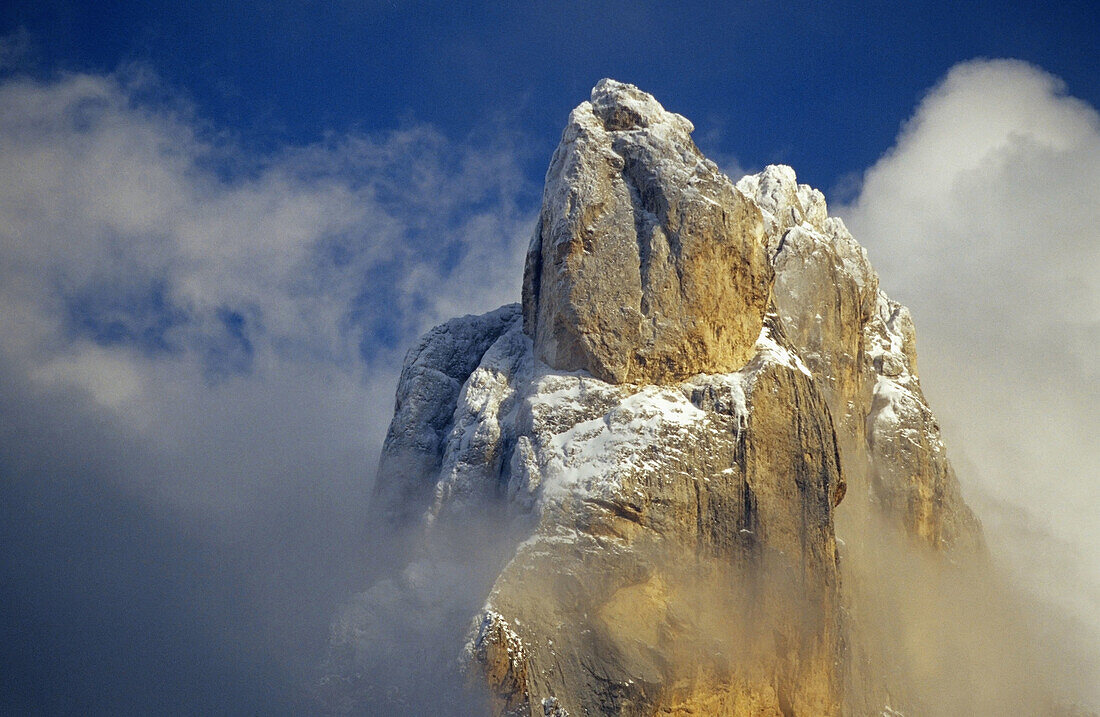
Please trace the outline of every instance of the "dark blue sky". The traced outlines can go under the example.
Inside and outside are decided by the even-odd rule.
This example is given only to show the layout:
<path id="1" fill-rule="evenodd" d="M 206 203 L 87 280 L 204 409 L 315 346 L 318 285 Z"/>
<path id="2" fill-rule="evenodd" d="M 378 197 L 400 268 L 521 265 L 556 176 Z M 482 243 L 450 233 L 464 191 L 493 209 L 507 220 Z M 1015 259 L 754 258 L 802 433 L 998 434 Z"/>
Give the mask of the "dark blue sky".
<path id="1" fill-rule="evenodd" d="M 503 125 L 519 132 L 532 147 L 532 173 L 540 173 L 568 112 L 600 77 L 610 76 L 637 84 L 695 122 L 701 149 L 753 169 L 774 161 L 793 165 L 803 180 L 829 190 L 840 178 L 866 168 L 885 151 L 921 96 L 957 62 L 981 56 L 1024 59 L 1067 81 L 1069 94 L 1100 105 L 1100 10 L 1091 2 L 1043 3 L 872 2 L 856 3 L 787 2 L 671 3 L 647 2 L 428 3 L 366 0 L 189 3 L 50 0 L 13 0 L 0 9 L 0 33 L 25 28 L 31 35 L 40 69 L 113 70 L 125 62 L 148 65 L 175 91 L 183 91 L 219 132 L 229 130 L 257 149 L 315 141 L 329 131 L 383 131 L 409 121 L 428 122 L 454 139 Z"/>

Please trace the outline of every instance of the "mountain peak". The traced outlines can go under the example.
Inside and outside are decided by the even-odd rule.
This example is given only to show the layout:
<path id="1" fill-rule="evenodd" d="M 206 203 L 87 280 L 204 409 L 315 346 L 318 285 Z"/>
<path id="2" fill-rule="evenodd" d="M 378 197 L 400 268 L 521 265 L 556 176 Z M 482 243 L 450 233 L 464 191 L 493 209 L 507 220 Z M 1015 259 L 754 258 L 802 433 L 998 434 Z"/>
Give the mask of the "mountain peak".
<path id="1" fill-rule="evenodd" d="M 694 131 L 692 123 L 682 116 L 668 111 L 651 95 L 630 84 L 619 82 L 608 77 L 599 81 L 591 91 L 590 104 L 594 115 L 600 120 L 607 131 L 622 131 L 646 128 L 658 124 L 668 124 L 687 135 Z"/>
<path id="2" fill-rule="evenodd" d="M 534 342 L 537 357 L 552 367 L 567 370 L 583 369 L 604 380 L 616 383 L 656 383 L 681 380 L 696 373 L 734 371 L 750 358 L 763 321 L 773 271 L 766 258 L 762 214 L 690 140 L 691 124 L 678 115 L 665 111 L 654 98 L 631 85 L 603 79 L 592 92 L 592 100 L 575 108 L 548 170 L 539 224 L 526 258 L 523 300 L 526 329 Z"/>
<path id="3" fill-rule="evenodd" d="M 838 218 L 829 216 L 824 196 L 779 164 L 733 183 L 690 140 L 691 124 L 634 86 L 603 79 L 572 113 L 548 168 L 539 221 L 525 263 L 522 302 L 483 316 L 456 319 L 428 333 L 406 359 L 374 492 L 379 531 L 399 546 L 382 577 L 350 605 L 333 630 L 334 684 L 372 713 L 611 714 L 835 715 L 922 712 L 922 695 L 902 679 L 909 659 L 896 645 L 899 625 L 855 621 L 936 585 L 875 572 L 898 559 L 981 556 L 981 528 L 965 503 L 917 377 L 914 326 L 907 310 L 883 294 L 866 254 Z M 440 708 L 440 694 L 459 651 L 489 705 Z M 382 634 L 393 653 L 359 649 Z M 436 691 L 431 702 L 415 703 L 426 684 Z"/>

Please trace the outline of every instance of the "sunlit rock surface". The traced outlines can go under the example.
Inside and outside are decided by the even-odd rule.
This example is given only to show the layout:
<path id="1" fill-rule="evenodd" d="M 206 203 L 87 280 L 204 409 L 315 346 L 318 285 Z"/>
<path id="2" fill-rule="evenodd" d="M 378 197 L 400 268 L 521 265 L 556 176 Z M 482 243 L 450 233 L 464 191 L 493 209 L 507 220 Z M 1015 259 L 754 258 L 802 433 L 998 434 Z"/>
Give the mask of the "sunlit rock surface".
<path id="1" fill-rule="evenodd" d="M 690 136 L 694 126 L 682 116 L 665 111 L 654 98 L 631 86 L 604 79 L 593 89 L 591 99 L 574 109 L 548 171 L 538 228 L 528 253 L 523 292 L 526 327 L 535 344 L 535 355 L 551 367 L 566 370 L 582 369 L 608 382 L 664 383 L 699 373 L 736 370 L 750 360 L 766 307 L 772 272 L 764 252 L 763 227 L 759 210 L 696 148 Z"/>
<path id="2" fill-rule="evenodd" d="M 551 162 L 539 225 L 527 259 L 522 305 L 451 321 L 429 332 L 407 357 L 374 491 L 379 533 L 401 535 L 399 554 L 337 620 L 322 695 L 333 711 L 348 713 L 484 713 L 496 715 L 799 715 L 886 714 L 909 706 L 883 632 L 863 628 L 859 617 L 878 608 L 873 565 L 860 546 L 892 534 L 914 554 L 961 556 L 981 553 L 981 528 L 964 501 L 917 378 L 913 323 L 906 309 L 884 295 L 863 249 L 828 211 L 822 193 L 797 182 L 792 169 L 775 165 L 732 184 L 690 141 L 691 124 L 632 86 L 603 80 L 574 112 Z"/>

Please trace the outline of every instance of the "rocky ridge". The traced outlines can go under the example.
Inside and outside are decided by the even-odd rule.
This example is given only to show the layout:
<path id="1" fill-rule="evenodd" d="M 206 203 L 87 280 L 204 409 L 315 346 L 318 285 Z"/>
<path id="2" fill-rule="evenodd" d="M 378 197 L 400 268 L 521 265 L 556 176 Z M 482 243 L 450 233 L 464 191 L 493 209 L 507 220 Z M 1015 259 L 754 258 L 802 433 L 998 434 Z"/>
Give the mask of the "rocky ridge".
<path id="1" fill-rule="evenodd" d="M 400 616 L 417 630 L 465 636 L 465 678 L 490 700 L 483 708 L 497 715 L 672 714 L 765 715 L 879 714 L 904 691 L 855 657 L 876 652 L 851 624 L 860 600 L 837 532 L 890 529 L 931 555 L 980 552 L 981 528 L 964 502 L 918 378 L 910 313 L 882 293 L 866 255 L 816 189 L 798 184 L 793 169 L 776 165 L 734 183 L 694 147 L 691 124 L 633 86 L 604 79 L 573 113 L 548 171 L 539 223 L 525 266 L 523 302 L 483 316 L 458 318 L 429 332 L 407 357 L 375 487 L 379 529 L 417 538 L 335 624 L 330 682 L 338 686 L 337 711 L 398 708 L 408 696 L 373 686 L 380 668 L 364 645 L 384 639 Z M 436 675 L 460 657 L 455 653 L 413 657 L 403 669 Z"/>

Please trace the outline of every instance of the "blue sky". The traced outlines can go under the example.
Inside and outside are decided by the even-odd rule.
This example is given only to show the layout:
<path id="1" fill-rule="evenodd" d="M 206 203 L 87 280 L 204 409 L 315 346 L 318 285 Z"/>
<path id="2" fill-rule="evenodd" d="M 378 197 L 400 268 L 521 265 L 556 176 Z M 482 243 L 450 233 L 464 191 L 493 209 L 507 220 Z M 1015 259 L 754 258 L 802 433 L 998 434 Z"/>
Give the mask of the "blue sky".
<path id="1" fill-rule="evenodd" d="M 1095 43 L 1100 21 L 1093 3 L 843 3 L 750 1 L 721 3 L 600 2 L 504 3 L 333 2 L 95 3 L 49 0 L 15 0 L 0 10 L 2 30 L 28 29 L 43 68 L 112 71 L 125 62 L 149 64 L 173 91 L 191 99 L 216 131 L 236 132 L 248 145 L 263 148 L 316 141 L 327 132 L 384 132 L 407 122 L 427 122 L 453 138 L 491 130 L 493 120 L 523 134 L 532 148 L 532 177 L 555 143 L 565 115 L 602 75 L 640 85 L 695 122 L 704 152 L 735 157 L 746 168 L 782 161 L 796 167 L 806 182 L 831 189 L 844 174 L 861 172 L 887 149 L 917 100 L 956 63 L 978 57 L 1012 57 L 1033 63 L 1063 79 L 1072 95 L 1100 105 L 1100 54 Z"/>
<path id="2" fill-rule="evenodd" d="M 1100 627 L 1100 531 L 1092 518 L 1100 501 L 1100 414 L 1100 214 L 1094 192 L 1100 184 L 1100 13 L 1090 3 L 1032 4 L 621 3 L 431 4 L 407 2 L 91 3 L 38 0 L 0 6 L 0 398 L 0 687 L 0 712 L 85 713 L 154 712 L 302 713 L 303 692 L 337 606 L 364 583 L 363 556 L 384 548 L 363 533 L 366 500 L 403 353 L 421 331 L 456 314 L 486 311 L 517 299 L 523 256 L 538 207 L 542 176 L 569 112 L 604 75 L 635 83 L 694 122 L 699 146 L 731 174 L 782 161 L 819 188 L 868 250 L 887 291 L 914 309 L 924 389 L 937 411 L 968 496 L 1030 590 L 1084 621 L 1081 635 Z"/>

